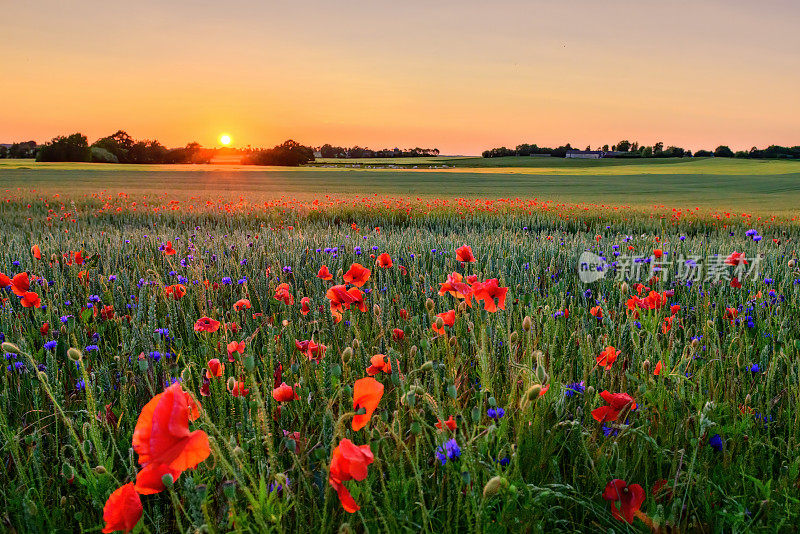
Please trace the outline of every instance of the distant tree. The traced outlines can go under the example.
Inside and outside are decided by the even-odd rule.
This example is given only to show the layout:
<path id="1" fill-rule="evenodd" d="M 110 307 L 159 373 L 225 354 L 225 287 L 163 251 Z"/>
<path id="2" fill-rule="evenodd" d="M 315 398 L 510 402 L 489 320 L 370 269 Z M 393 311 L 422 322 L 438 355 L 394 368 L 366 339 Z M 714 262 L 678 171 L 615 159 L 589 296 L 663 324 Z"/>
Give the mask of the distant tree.
<path id="1" fill-rule="evenodd" d="M 643 158 L 648 158 L 653 157 L 653 147 L 649 146 L 644 146 L 641 153 Z"/>
<path id="2" fill-rule="evenodd" d="M 119 160 L 116 155 L 104 148 L 96 146 L 90 147 L 90 152 L 91 162 L 96 163 L 119 163 Z"/>
<path id="3" fill-rule="evenodd" d="M 7 157 L 11 159 L 18 159 L 35 158 L 37 150 L 37 145 L 35 141 L 25 141 L 27 142 L 13 143 L 9 149 Z"/>
<path id="4" fill-rule="evenodd" d="M 631 146 L 630 150 L 634 152 L 638 152 L 639 150 L 639 143 L 637 142 L 633 142 Z"/>
<path id="5" fill-rule="evenodd" d="M 291 166 L 298 166 L 315 160 L 313 148 L 302 145 L 292 140 L 287 140 L 286 142 L 271 149 L 256 151 L 246 155 L 242 160 L 243 164 L 262 165 Z"/>
<path id="6" fill-rule="evenodd" d="M 734 155 L 733 151 L 727 146 L 721 145 L 716 148 L 714 152 L 715 157 L 733 157 Z"/>
<path id="7" fill-rule="evenodd" d="M 713 157 L 714 155 L 711 151 L 705 150 L 699 150 L 694 153 L 694 157 Z"/>
<path id="8" fill-rule="evenodd" d="M 616 150 L 622 152 L 627 152 L 631 149 L 631 144 L 628 140 L 624 140 L 619 142 L 616 146 Z"/>
<path id="9" fill-rule="evenodd" d="M 8 151 L 8 147 L 4 146 L 0 146 L 0 159 L 3 159 L 7 157 Z"/>
<path id="10" fill-rule="evenodd" d="M 608 150 L 609 152 L 609 146 L 610 145 L 607 144 L 603 145 L 602 150 L 607 152 Z"/>
<path id="11" fill-rule="evenodd" d="M 91 146 L 104 149 L 114 155 L 120 163 L 126 163 L 130 162 L 129 154 L 135 143 L 134 139 L 123 130 L 119 130 L 113 134 L 99 139 Z"/>
<path id="12" fill-rule="evenodd" d="M 141 140 L 133 144 L 128 152 L 128 162 L 136 164 L 154 164 L 163 163 L 166 158 L 168 150 L 156 140 Z"/>
<path id="13" fill-rule="evenodd" d="M 659 141 L 653 145 L 653 154 L 656 155 L 661 154 L 659 153 L 663 152 L 664 147 L 664 143 Z"/>
<path id="14" fill-rule="evenodd" d="M 83 134 L 76 133 L 66 137 L 60 136 L 55 138 L 38 149 L 36 157 L 36 161 L 49 162 L 66 162 L 70 161 L 85 162 L 91 161 L 91 155 L 87 139 Z"/>

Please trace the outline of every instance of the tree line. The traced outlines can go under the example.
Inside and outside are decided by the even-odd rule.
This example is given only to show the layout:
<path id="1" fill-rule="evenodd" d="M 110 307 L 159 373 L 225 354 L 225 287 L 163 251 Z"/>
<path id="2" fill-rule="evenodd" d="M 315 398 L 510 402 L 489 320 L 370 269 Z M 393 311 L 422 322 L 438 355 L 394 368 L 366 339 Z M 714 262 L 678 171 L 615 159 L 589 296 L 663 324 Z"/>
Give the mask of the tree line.
<path id="1" fill-rule="evenodd" d="M 364 147 L 355 146 L 350 148 L 330 145 L 326 143 L 320 147 L 319 153 L 322 158 L 339 158 L 343 159 L 366 158 L 393 158 L 438 156 L 441 152 L 436 148 L 419 148 L 419 147 L 403 150 L 399 148 L 374 150 Z"/>
<path id="2" fill-rule="evenodd" d="M 607 153 L 605 157 L 622 158 L 651 158 L 716 157 L 766 159 L 800 159 L 800 146 L 787 147 L 772 145 L 764 149 L 753 147 L 748 151 L 733 151 L 728 146 L 722 145 L 713 150 L 698 150 L 692 154 L 691 150 L 676 146 L 669 146 L 665 147 L 663 142 L 658 142 L 651 146 L 646 146 L 627 140 L 623 140 L 613 145 L 604 145 L 595 149 Z M 505 147 L 493 148 L 483 152 L 482 157 L 487 158 L 514 156 L 537 156 L 566 157 L 567 152 L 575 149 L 568 143 L 557 148 L 540 147 L 535 144 L 522 144 L 513 149 Z M 588 145 L 586 151 L 593 150 Z"/>
<path id="3" fill-rule="evenodd" d="M 219 149 L 205 148 L 198 143 L 192 142 L 181 148 L 167 148 L 156 140 L 136 140 L 122 129 L 110 135 L 99 139 L 90 145 L 86 136 L 78 132 L 67 136 L 59 136 L 42 145 L 37 145 L 35 141 L 14 144 L 9 147 L 0 146 L 0 158 L 34 158 L 40 162 L 80 162 L 142 164 L 199 164 L 211 162 Z M 271 149 L 220 149 L 229 153 L 242 154 L 242 164 L 293 166 L 304 164 L 314 160 L 314 149 L 300 144 L 291 139 Z"/>

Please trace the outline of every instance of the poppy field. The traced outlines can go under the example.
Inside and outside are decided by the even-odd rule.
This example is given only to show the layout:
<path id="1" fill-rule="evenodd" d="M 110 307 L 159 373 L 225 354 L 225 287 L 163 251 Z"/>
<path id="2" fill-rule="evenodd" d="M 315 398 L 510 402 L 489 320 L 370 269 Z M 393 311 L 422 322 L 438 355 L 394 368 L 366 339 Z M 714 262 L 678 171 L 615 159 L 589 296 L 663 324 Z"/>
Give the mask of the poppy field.
<path id="1" fill-rule="evenodd" d="M 546 532 L 597 531 L 682 532 L 795 531 L 800 517 L 800 369 L 800 276 L 796 256 L 800 230 L 792 213 L 764 217 L 735 210 L 648 208 L 545 202 L 541 200 L 325 196 L 300 200 L 108 192 L 85 195 L 54 190 L 7 189 L 0 194 L 0 337 L 4 359 L 0 393 L 0 524 L 5 532 Z M 580 269 L 584 252 L 599 262 L 590 272 Z"/>

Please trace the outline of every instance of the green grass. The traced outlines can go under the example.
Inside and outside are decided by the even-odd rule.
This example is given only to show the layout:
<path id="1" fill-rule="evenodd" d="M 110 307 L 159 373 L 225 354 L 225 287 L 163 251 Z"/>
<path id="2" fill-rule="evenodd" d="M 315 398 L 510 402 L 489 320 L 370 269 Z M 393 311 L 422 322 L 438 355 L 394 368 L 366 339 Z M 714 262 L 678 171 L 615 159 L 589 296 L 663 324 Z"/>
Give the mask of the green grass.
<path id="1" fill-rule="evenodd" d="M 181 198 L 197 195 L 221 194 L 229 198 L 240 193 L 259 200 L 275 198 L 284 195 L 305 199 L 320 195 L 349 195 L 360 193 L 408 197 L 476 198 L 483 197 L 535 198 L 561 202 L 602 204 L 645 208 L 655 205 L 686 209 L 719 209 L 794 216 L 800 203 L 800 162 L 726 159 L 638 160 L 568 160 L 548 158 L 496 158 L 502 160 L 523 160 L 537 165 L 526 167 L 489 167 L 490 159 L 457 160 L 473 166 L 448 169 L 326 168 L 309 167 L 291 168 L 214 165 L 200 166 L 80 164 L 74 163 L 39 164 L 23 160 L 0 160 L 0 178 L 5 188 L 18 188 L 74 194 L 90 194 L 100 190 L 143 194 L 154 191 L 166 191 Z"/>

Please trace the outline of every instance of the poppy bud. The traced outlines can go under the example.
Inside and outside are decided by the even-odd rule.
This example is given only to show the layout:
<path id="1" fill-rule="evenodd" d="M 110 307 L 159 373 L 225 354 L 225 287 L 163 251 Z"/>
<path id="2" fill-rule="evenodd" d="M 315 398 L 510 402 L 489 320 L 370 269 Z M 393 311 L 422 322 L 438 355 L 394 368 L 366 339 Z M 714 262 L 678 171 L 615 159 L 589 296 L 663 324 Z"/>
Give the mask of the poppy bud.
<path id="1" fill-rule="evenodd" d="M 545 366 L 540 366 L 536 368 L 536 372 L 537 380 L 538 378 L 540 384 L 544 384 L 548 382 L 549 376 L 546 371 L 544 367 Z"/>
<path id="2" fill-rule="evenodd" d="M 697 338 L 693 338 L 691 342 L 692 347 L 695 348 L 699 345 L 699 341 Z"/>
<path id="3" fill-rule="evenodd" d="M 60 501 L 60 505 L 63 509 L 66 506 L 67 502 L 66 496 L 62 496 Z"/>
<path id="4" fill-rule="evenodd" d="M 410 356 L 411 358 L 415 358 L 417 354 L 418 350 L 418 347 L 415 345 L 411 347 L 410 352 Z"/>
<path id="5" fill-rule="evenodd" d="M 65 325 L 62 325 L 60 328 L 60 332 L 62 335 L 66 334 L 67 330 Z"/>
<path id="6" fill-rule="evenodd" d="M 789 268 L 794 268 L 796 264 L 796 263 L 795 259 L 790 259 L 787 264 Z"/>
<path id="7" fill-rule="evenodd" d="M 3 342 L 2 345 L 2 350 L 7 353 L 19 353 L 20 351 L 19 347 L 16 344 L 8 342 Z"/>
<path id="8" fill-rule="evenodd" d="M 352 343 L 351 344 L 354 349 L 358 349 L 359 348 L 361 343 L 359 339 L 355 338 L 354 338 Z"/>
<path id="9" fill-rule="evenodd" d="M 488 481 L 485 485 L 483 489 L 483 498 L 489 498 L 495 495 L 508 486 L 508 481 L 504 477 L 496 476 Z"/>
<path id="10" fill-rule="evenodd" d="M 707 326 L 710 328 L 711 328 L 715 325 L 714 324 L 712 320 L 708 320 L 707 322 Z"/>
<path id="11" fill-rule="evenodd" d="M 647 359 L 642 362 L 642 369 L 644 373 L 649 373 L 651 362 Z"/>
<path id="12" fill-rule="evenodd" d="M 620 292 L 623 294 L 627 294 L 628 290 L 628 285 L 627 283 L 623 281 L 620 287 Z"/>
<path id="13" fill-rule="evenodd" d="M 530 317 L 531 316 L 526 316 L 523 320 L 522 325 L 523 331 L 528 332 L 531 330 L 532 326 L 532 321 Z"/>
<path id="14" fill-rule="evenodd" d="M 191 368 L 187 367 L 183 369 L 181 373 L 181 377 L 183 381 L 188 383 L 191 379 Z"/>
<path id="15" fill-rule="evenodd" d="M 172 474 L 171 473 L 167 473 L 162 476 L 161 480 L 163 485 L 167 488 L 171 488 L 173 486 L 174 482 L 174 478 Z"/>
<path id="16" fill-rule="evenodd" d="M 749 406 L 751 401 L 751 395 L 749 394 L 747 394 L 745 398 L 744 403 L 745 406 Z"/>
<path id="17" fill-rule="evenodd" d="M 590 386 L 586 388 L 586 397 L 588 398 L 593 397 L 595 393 L 595 388 L 592 386 Z"/>
<path id="18" fill-rule="evenodd" d="M 346 347 L 342 353 L 341 358 L 343 363 L 346 364 L 350 361 L 353 355 L 353 349 L 350 347 Z"/>
<path id="19" fill-rule="evenodd" d="M 93 470 L 96 474 L 101 475 L 106 474 L 107 471 L 105 467 L 101 465 L 97 465 Z"/>
<path id="20" fill-rule="evenodd" d="M 236 386 L 236 381 L 234 377 L 229 377 L 228 381 L 227 379 L 226 387 L 229 392 L 233 390 Z"/>
<path id="21" fill-rule="evenodd" d="M 420 368 L 421 370 L 425 372 L 432 371 L 433 369 L 433 362 L 431 361 L 426 361 Z"/>
<path id="22" fill-rule="evenodd" d="M 58 263 L 59 258 L 58 257 L 55 253 L 52 253 L 50 258 L 51 262 L 56 263 Z"/>
<path id="23" fill-rule="evenodd" d="M 90 441 L 88 440 L 84 440 L 81 445 L 82 448 L 85 454 L 89 455 L 92 451 L 92 445 Z"/>
<path id="24" fill-rule="evenodd" d="M 467 308 L 467 306 L 466 302 L 461 302 L 460 304 L 459 302 L 458 309 L 460 313 L 462 313 L 466 312 Z"/>
<path id="25" fill-rule="evenodd" d="M 342 523 L 339 528 L 338 530 L 338 534 L 353 534 L 353 531 L 349 524 L 350 523 Z"/>
<path id="26" fill-rule="evenodd" d="M 68 358 L 72 361 L 76 362 L 81 361 L 82 357 L 82 353 L 79 349 L 72 347 L 70 347 L 67 352 Z"/>
<path id="27" fill-rule="evenodd" d="M 456 347 L 457 343 L 457 340 L 455 336 L 451 336 L 449 340 L 449 344 L 452 348 Z"/>
<path id="28" fill-rule="evenodd" d="M 425 306 L 428 311 L 429 312 L 433 312 L 435 305 L 432 299 L 428 298 L 425 302 Z"/>
<path id="29" fill-rule="evenodd" d="M 526 392 L 525 397 L 528 401 L 532 401 L 536 400 L 539 396 L 541 392 L 542 388 L 541 384 L 533 384 Z"/>
<path id="30" fill-rule="evenodd" d="M 380 316 L 381 312 L 381 309 L 379 305 L 377 304 L 376 303 L 373 307 L 373 313 L 376 317 Z"/>
<path id="31" fill-rule="evenodd" d="M 518 336 L 517 332 L 512 332 L 509 339 L 510 343 L 513 344 L 517 342 Z"/>
<path id="32" fill-rule="evenodd" d="M 444 321 L 442 317 L 437 317 L 435 323 L 437 330 L 439 330 L 443 329 L 444 325 Z"/>

